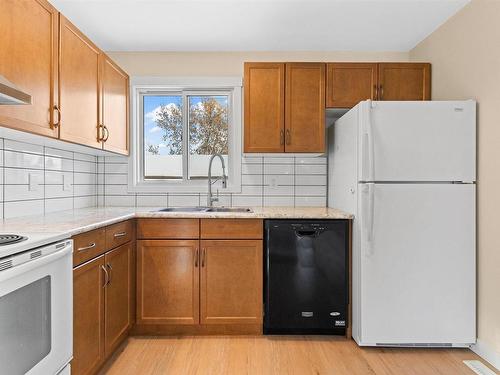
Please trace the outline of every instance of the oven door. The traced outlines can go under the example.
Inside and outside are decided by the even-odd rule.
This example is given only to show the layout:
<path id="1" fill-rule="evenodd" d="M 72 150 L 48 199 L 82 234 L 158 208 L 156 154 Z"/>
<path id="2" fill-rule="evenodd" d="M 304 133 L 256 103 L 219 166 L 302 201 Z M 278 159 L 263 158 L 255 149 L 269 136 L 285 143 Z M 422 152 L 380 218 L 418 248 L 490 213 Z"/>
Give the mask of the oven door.
<path id="1" fill-rule="evenodd" d="M 13 375 L 22 374 L 38 374 L 49 375 L 56 374 L 65 367 L 72 357 L 72 241 L 69 240 L 52 245 L 58 250 L 49 254 L 0 272 L 0 353 L 1 373 Z"/>

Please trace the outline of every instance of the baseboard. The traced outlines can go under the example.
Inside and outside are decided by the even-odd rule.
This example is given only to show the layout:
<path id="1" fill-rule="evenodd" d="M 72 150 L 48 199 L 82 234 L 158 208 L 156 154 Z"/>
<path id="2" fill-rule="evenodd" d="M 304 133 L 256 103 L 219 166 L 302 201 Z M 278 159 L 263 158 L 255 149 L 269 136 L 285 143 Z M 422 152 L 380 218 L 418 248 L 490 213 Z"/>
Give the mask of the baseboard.
<path id="1" fill-rule="evenodd" d="M 262 324 L 210 324 L 206 325 L 196 324 L 192 325 L 152 324 L 136 324 L 131 331 L 131 336 L 144 335 L 172 335 L 176 336 L 189 335 L 262 335 L 263 328 Z"/>
<path id="2" fill-rule="evenodd" d="M 494 367 L 498 370 L 500 370 L 500 353 L 496 351 L 490 346 L 482 340 L 478 339 L 476 344 L 471 346 L 471 350 L 474 352 Z"/>

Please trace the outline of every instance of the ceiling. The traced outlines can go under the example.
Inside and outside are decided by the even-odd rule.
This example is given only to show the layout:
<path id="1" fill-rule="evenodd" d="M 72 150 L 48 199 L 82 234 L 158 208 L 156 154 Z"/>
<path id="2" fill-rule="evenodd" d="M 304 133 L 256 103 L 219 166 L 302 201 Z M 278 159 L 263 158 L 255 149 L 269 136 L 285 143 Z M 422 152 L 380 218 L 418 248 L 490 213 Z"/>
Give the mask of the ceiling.
<path id="1" fill-rule="evenodd" d="M 411 49 L 471 0 L 50 0 L 53 4 L 97 44 L 102 49 L 108 51 L 407 51 Z"/>

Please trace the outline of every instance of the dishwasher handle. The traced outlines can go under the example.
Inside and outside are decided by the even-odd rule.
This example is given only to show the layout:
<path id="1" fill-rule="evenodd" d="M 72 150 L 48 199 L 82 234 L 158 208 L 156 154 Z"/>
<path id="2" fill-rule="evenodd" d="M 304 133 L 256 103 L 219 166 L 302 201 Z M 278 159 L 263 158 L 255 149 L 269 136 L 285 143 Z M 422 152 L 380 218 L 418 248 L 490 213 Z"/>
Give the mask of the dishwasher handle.
<path id="1" fill-rule="evenodd" d="M 295 234 L 299 237 L 316 237 L 318 236 L 320 232 L 317 230 L 295 230 Z"/>

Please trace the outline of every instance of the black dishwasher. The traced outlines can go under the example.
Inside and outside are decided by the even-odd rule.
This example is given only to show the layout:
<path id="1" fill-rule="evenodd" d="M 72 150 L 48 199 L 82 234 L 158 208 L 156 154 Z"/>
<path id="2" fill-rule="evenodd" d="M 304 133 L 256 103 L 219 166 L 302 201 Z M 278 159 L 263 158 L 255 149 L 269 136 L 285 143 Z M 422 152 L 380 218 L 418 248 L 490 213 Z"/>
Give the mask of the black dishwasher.
<path id="1" fill-rule="evenodd" d="M 348 292 L 348 268 L 349 220 L 265 220 L 265 290 L 264 301 L 265 305 L 264 334 L 316 334 L 345 335 L 347 326 Z"/>

